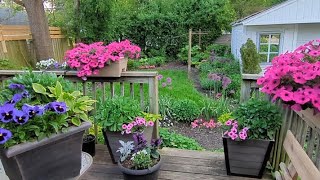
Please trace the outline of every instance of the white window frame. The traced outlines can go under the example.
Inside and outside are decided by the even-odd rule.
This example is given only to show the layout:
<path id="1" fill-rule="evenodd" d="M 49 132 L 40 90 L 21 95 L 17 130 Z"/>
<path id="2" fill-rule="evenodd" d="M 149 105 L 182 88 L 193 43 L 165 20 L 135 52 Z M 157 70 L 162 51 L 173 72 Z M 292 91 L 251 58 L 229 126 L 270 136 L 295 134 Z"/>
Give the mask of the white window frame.
<path id="1" fill-rule="evenodd" d="M 262 33 L 258 33 L 258 49 L 257 49 L 259 54 L 266 54 L 267 56 L 267 62 L 265 63 L 270 63 L 272 59 L 270 61 L 270 55 L 273 54 L 279 55 L 280 54 L 280 50 L 282 43 L 282 33 L 280 32 L 260 32 Z M 271 36 L 274 35 L 279 35 L 279 43 L 271 43 Z M 261 43 L 260 40 L 262 35 L 268 35 L 269 37 L 268 42 L 266 43 Z M 268 51 L 266 52 L 260 52 L 260 46 L 262 45 L 268 45 Z M 271 52 L 271 45 L 277 45 L 279 46 L 278 50 L 279 48 L 278 52 Z M 264 63 L 266 62 L 261 62 Z"/>

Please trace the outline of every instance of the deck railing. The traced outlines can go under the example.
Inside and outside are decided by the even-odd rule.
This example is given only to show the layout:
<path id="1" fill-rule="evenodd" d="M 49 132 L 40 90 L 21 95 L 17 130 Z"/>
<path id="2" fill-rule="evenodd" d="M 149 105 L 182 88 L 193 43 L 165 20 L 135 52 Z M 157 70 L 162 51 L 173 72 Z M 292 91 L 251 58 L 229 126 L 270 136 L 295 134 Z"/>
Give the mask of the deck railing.
<path id="1" fill-rule="evenodd" d="M 129 96 L 133 98 L 139 98 L 140 104 L 142 111 L 147 109 L 150 113 L 159 114 L 158 95 L 158 85 L 157 72 L 151 72 L 131 71 L 123 72 L 120 77 L 88 77 L 86 81 L 84 81 L 80 78 L 76 76 L 76 71 L 32 71 L 38 73 L 55 73 L 58 75 L 60 75 L 74 83 L 75 87 L 81 91 L 86 95 L 90 96 L 96 100 L 100 100 L 104 101 L 108 97 L 114 97 L 115 95 L 122 96 Z M 3 81 L 7 79 L 12 78 L 14 75 L 23 73 L 26 71 L 8 70 L 0 70 L 0 81 L 2 85 L 4 85 Z M 154 137 L 159 135 L 158 125 L 159 127 L 158 121 L 154 127 Z M 97 138 L 98 130 L 96 123 L 94 124 L 94 131 Z M 94 107 L 95 108 L 91 113 L 93 118 L 96 111 L 97 106 L 95 102 Z M 137 93 L 135 96 L 135 89 L 138 89 Z"/>
<path id="2" fill-rule="evenodd" d="M 294 135 L 306 152 L 310 158 L 320 171 L 320 119 L 316 122 L 310 118 L 302 115 L 301 113 L 298 113 L 288 108 L 284 108 L 280 101 L 276 104 L 281 107 L 282 119 L 282 125 L 280 130 L 276 134 L 275 141 L 275 145 L 272 152 L 270 161 L 272 166 L 274 170 L 278 170 L 280 162 L 284 162 L 288 163 L 289 159 L 283 147 L 283 143 L 287 132 L 287 130 L 291 130 Z M 252 74 L 243 74 L 242 78 L 241 95 L 241 101 L 244 102 L 252 96 L 266 96 L 258 90 L 259 88 L 256 83 L 257 79 L 262 75 Z"/>

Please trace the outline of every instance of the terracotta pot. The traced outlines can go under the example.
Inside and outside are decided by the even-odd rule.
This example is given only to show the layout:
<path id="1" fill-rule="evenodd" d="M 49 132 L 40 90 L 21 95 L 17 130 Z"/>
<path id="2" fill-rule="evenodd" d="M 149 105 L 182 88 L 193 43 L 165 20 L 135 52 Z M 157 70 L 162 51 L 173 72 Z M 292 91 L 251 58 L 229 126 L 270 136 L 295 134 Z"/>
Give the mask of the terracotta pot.
<path id="1" fill-rule="evenodd" d="M 268 140 L 258 140 L 250 139 L 242 141 L 234 141 L 227 137 L 223 137 L 223 142 L 225 158 L 225 162 L 228 175 L 243 176 L 245 177 L 262 178 L 267 162 L 269 159 L 271 151 L 274 141 Z"/>
<path id="2" fill-rule="evenodd" d="M 134 170 L 123 167 L 121 163 L 119 162 L 118 161 L 118 166 L 123 174 L 124 178 L 124 180 L 157 180 L 158 178 L 159 171 L 162 164 L 162 159 L 160 155 L 160 160 L 157 164 L 150 168 L 142 170 Z"/>
<path id="3" fill-rule="evenodd" d="M 85 131 L 91 127 L 91 123 L 85 121 L 80 127 L 70 127 L 66 133 L 61 133 L 55 134 L 40 141 L 30 142 L 16 145 L 9 148 L 1 150 L 1 160 L 7 175 L 10 179 L 15 180 L 52 180 L 73 178 L 79 175 L 81 167 L 81 151 L 83 135 Z"/>
<path id="4" fill-rule="evenodd" d="M 91 77 L 121 77 L 121 73 L 126 71 L 127 69 L 127 64 L 128 60 L 127 58 L 123 58 L 118 61 L 112 62 L 104 67 L 105 68 L 99 69 L 99 74 L 95 75 L 91 75 Z"/>

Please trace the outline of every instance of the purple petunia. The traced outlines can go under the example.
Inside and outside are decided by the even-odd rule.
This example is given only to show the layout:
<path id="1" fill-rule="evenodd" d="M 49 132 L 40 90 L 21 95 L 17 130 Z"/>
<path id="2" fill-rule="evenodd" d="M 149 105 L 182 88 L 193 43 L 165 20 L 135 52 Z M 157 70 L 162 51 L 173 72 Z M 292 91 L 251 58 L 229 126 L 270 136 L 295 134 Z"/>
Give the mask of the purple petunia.
<path id="1" fill-rule="evenodd" d="M 37 115 L 43 115 L 44 113 L 44 108 L 40 106 L 33 106 L 26 104 L 25 103 L 22 107 L 22 111 L 28 115 L 29 117 L 30 118 L 31 118 Z"/>
<path id="2" fill-rule="evenodd" d="M 162 143 L 162 139 L 160 138 L 156 139 L 152 139 L 150 145 L 155 148 L 159 148 Z"/>
<path id="3" fill-rule="evenodd" d="M 21 84 L 11 83 L 8 88 L 14 90 L 21 89 L 19 90 L 24 90 L 25 88 L 25 86 Z"/>
<path id="4" fill-rule="evenodd" d="M 67 109 L 67 106 L 65 102 L 50 102 L 52 103 L 48 103 L 45 107 L 46 110 L 52 111 L 58 114 L 61 114 L 66 113 Z"/>
<path id="5" fill-rule="evenodd" d="M 14 111 L 14 115 L 13 120 L 17 123 L 21 125 L 25 124 L 29 119 L 28 113 L 27 115 L 25 112 L 18 110 L 15 109 Z"/>
<path id="6" fill-rule="evenodd" d="M 0 129 L 0 144 L 3 144 L 7 141 L 12 137 L 12 133 L 8 130 L 1 128 Z"/>
<path id="7" fill-rule="evenodd" d="M 14 112 L 15 109 L 13 105 L 11 104 L 6 104 L 0 107 L 0 121 L 6 123 L 7 123 L 13 120 Z"/>
<path id="8" fill-rule="evenodd" d="M 144 133 L 134 133 L 133 135 L 133 139 L 136 146 L 135 145 L 134 152 L 137 152 L 142 150 L 146 148 L 147 146 L 147 141 L 144 135 L 142 134 Z"/>

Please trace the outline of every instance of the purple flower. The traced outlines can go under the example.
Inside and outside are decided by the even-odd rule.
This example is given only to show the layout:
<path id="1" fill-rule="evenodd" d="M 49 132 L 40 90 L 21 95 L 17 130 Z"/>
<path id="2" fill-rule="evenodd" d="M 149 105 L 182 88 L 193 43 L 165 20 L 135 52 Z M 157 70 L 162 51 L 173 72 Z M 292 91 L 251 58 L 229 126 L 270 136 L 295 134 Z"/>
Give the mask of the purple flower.
<path id="1" fill-rule="evenodd" d="M 161 80 L 163 78 L 163 74 L 162 76 L 161 74 L 157 76 L 158 80 Z"/>
<path id="2" fill-rule="evenodd" d="M 21 94 L 15 94 L 12 98 L 12 99 L 4 103 L 7 104 L 15 104 L 20 101 L 23 97 Z"/>
<path id="3" fill-rule="evenodd" d="M 57 63 L 54 63 L 54 66 L 56 69 L 59 68 L 59 63 L 55 62 Z"/>
<path id="4" fill-rule="evenodd" d="M 214 81 L 220 81 L 221 79 L 221 78 L 218 74 L 212 73 L 211 72 L 208 76 L 208 78 Z"/>
<path id="5" fill-rule="evenodd" d="M 18 110 L 15 109 L 14 112 L 14 116 L 13 120 L 17 123 L 21 125 L 25 124 L 29 119 L 28 113 L 27 115 L 25 112 Z"/>
<path id="6" fill-rule="evenodd" d="M 26 104 L 25 103 L 22 107 L 22 111 L 27 114 L 28 114 L 29 118 L 31 118 L 37 115 L 43 115 L 44 113 L 44 108 L 40 106 L 33 106 Z"/>
<path id="7" fill-rule="evenodd" d="M 172 83 L 172 80 L 169 76 L 167 79 L 167 83 L 170 84 Z"/>
<path id="8" fill-rule="evenodd" d="M 25 88 L 25 86 L 21 84 L 12 83 L 9 85 L 9 89 L 15 90 L 16 89 L 24 90 Z"/>
<path id="9" fill-rule="evenodd" d="M 66 113 L 67 109 L 66 103 L 64 102 L 50 102 L 52 103 L 48 103 L 45 107 L 46 110 L 52 111 L 58 114 L 61 114 Z"/>
<path id="10" fill-rule="evenodd" d="M 22 95 L 23 98 L 29 98 L 30 96 L 29 92 L 26 90 L 24 90 L 21 95 Z"/>
<path id="11" fill-rule="evenodd" d="M 147 146 L 147 141 L 143 134 L 144 133 L 134 133 L 133 135 L 133 139 L 136 146 L 135 145 L 134 152 L 137 152 L 142 150 L 146 148 Z"/>
<path id="12" fill-rule="evenodd" d="M 223 76 L 222 83 L 222 88 L 225 89 L 226 89 L 231 82 L 231 79 L 225 76 L 224 78 Z"/>
<path id="13" fill-rule="evenodd" d="M 153 148 L 157 148 L 160 147 L 161 143 L 162 145 L 162 139 L 160 138 L 158 139 L 152 139 L 150 144 Z"/>
<path id="14" fill-rule="evenodd" d="M 166 87 L 167 85 L 164 81 L 162 84 L 162 87 Z"/>
<path id="15" fill-rule="evenodd" d="M 12 137 L 12 133 L 8 130 L 1 128 L 0 129 L 0 144 L 3 144 L 7 141 Z"/>
<path id="16" fill-rule="evenodd" d="M 11 104 L 6 104 L 0 107 L 0 121 L 6 123 L 7 123 L 13 120 L 14 112 L 15 109 L 13 105 Z"/>

